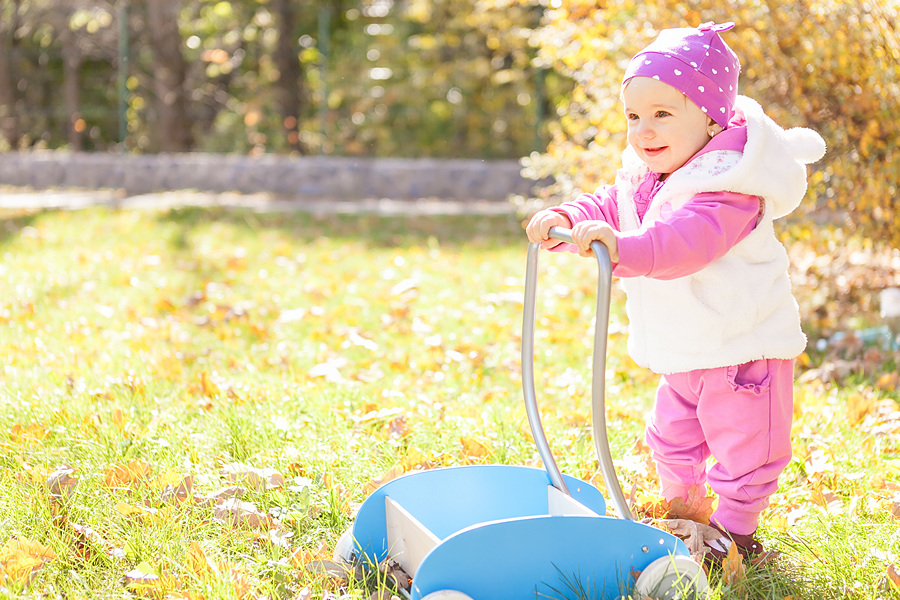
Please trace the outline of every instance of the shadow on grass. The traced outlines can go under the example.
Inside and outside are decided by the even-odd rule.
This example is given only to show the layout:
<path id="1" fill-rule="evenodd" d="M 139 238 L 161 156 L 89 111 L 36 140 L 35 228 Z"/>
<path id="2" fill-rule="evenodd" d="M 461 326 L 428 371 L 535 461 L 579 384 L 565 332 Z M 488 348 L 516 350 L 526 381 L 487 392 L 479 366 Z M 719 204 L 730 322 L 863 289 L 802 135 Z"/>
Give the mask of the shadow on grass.
<path id="1" fill-rule="evenodd" d="M 41 211 L 37 212 L 29 211 L 0 211 L 0 246 L 4 245 L 13 238 L 21 234 L 24 229 L 33 225 L 39 217 L 42 212 L 50 212 L 48 211 Z"/>

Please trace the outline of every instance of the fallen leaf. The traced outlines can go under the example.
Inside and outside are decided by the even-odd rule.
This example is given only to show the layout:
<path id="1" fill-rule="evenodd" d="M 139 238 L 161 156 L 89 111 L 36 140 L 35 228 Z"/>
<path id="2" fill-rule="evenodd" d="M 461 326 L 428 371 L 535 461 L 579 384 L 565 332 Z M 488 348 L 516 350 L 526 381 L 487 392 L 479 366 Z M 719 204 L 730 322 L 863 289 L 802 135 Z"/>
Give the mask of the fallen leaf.
<path id="1" fill-rule="evenodd" d="M 8 540 L 0 550 L 0 568 L 6 579 L 13 581 L 21 585 L 28 585 L 33 582 L 37 574 L 44 565 L 58 557 L 53 549 L 38 542 L 23 538 Z"/>
<path id="2" fill-rule="evenodd" d="M 202 577 L 209 574 L 216 573 L 218 570 L 215 564 L 205 553 L 199 543 L 195 542 L 191 542 L 190 546 L 186 554 L 184 564 L 185 568 L 197 577 Z"/>
<path id="3" fill-rule="evenodd" d="M 132 460 L 126 465 L 118 465 L 107 468 L 104 473 L 106 486 L 112 488 L 130 488 L 135 485 L 149 483 L 150 474 L 152 469 L 150 465 L 144 462 L 137 460 Z"/>
<path id="4" fill-rule="evenodd" d="M 900 572 L 894 564 L 890 564 L 887 568 L 886 573 L 887 580 L 889 584 L 893 590 L 900 590 Z"/>
<path id="5" fill-rule="evenodd" d="M 10 436 L 13 441 L 18 443 L 29 442 L 39 442 L 45 439 L 49 433 L 45 427 L 39 424 L 31 424 L 24 427 L 17 423 L 10 428 Z"/>
<path id="6" fill-rule="evenodd" d="M 74 475 L 77 470 L 67 465 L 59 467 L 47 478 L 46 485 L 51 495 L 62 497 L 68 497 L 72 492 L 79 479 Z"/>
<path id="7" fill-rule="evenodd" d="M 285 479 L 283 475 L 275 469 L 269 468 L 254 468 L 242 463 L 231 463 L 222 467 L 222 474 L 229 482 L 238 483 L 259 491 L 263 491 L 283 487 L 285 483 Z"/>
<path id="8" fill-rule="evenodd" d="M 470 460 L 475 459 L 479 459 L 478 462 L 482 459 L 490 457 L 491 453 L 490 449 L 483 443 L 470 437 L 465 436 L 460 438 L 460 443 L 462 447 L 462 453 L 463 457 Z"/>
<path id="9" fill-rule="evenodd" d="M 138 505 L 132 505 L 125 503 L 117 503 L 116 507 L 116 511 L 120 514 L 127 517 L 137 517 L 143 519 L 160 516 L 161 511 L 155 508 Z"/>
<path id="10" fill-rule="evenodd" d="M 186 501 L 192 497 L 193 476 L 189 474 L 185 476 L 175 472 L 169 472 L 159 478 L 159 482 L 164 486 L 160 498 L 164 502 L 182 502 Z"/>
<path id="11" fill-rule="evenodd" d="M 208 494 L 205 496 L 194 495 L 194 501 L 198 504 L 204 506 L 212 506 L 223 500 L 231 498 L 240 498 L 246 491 L 246 489 L 239 486 L 226 486 Z"/>
<path id="12" fill-rule="evenodd" d="M 696 485 L 689 487 L 687 497 L 683 498 L 676 498 L 669 502 L 668 511 L 668 517 L 678 519 L 686 519 L 698 522 L 704 524 L 709 524 L 711 516 L 715 509 L 715 504 L 716 498 L 708 496 Z"/>
<path id="13" fill-rule="evenodd" d="M 293 532 L 279 528 L 274 528 L 269 530 L 265 536 L 261 536 L 261 538 L 273 546 L 286 549 L 290 549 L 293 536 Z"/>
<path id="14" fill-rule="evenodd" d="M 255 528 L 269 525 L 269 516 L 257 510 L 256 506 L 252 503 L 242 501 L 236 498 L 229 498 L 220 502 L 213 507 L 214 517 L 232 526 L 244 525 Z"/>
<path id="15" fill-rule="evenodd" d="M 328 560 L 316 560 L 303 565 L 305 570 L 314 575 L 324 576 L 344 582 L 348 581 L 353 571 L 346 565 Z"/>
<path id="16" fill-rule="evenodd" d="M 328 557 L 332 554 L 326 542 L 322 539 L 319 543 L 316 549 L 312 550 L 308 548 L 298 547 L 291 552 L 290 563 L 294 568 L 302 568 L 306 564 L 316 560 L 324 560 L 324 557 Z"/>
<path id="17" fill-rule="evenodd" d="M 739 553 L 737 545 L 732 543 L 729 548 L 726 556 L 722 563 L 722 570 L 724 583 L 732 585 L 743 580 L 745 576 L 745 568 L 742 555 Z"/>
<path id="18" fill-rule="evenodd" d="M 397 478 L 405 473 L 406 471 L 403 465 L 395 465 L 379 478 L 373 478 L 364 486 L 363 491 L 364 496 L 368 496 L 376 490 L 382 485 Z"/>
<path id="19" fill-rule="evenodd" d="M 247 598 L 253 598 L 255 597 L 252 591 L 252 583 L 249 575 L 240 568 L 238 567 L 233 567 L 230 572 L 233 587 L 235 594 L 239 600 L 243 600 Z"/>
<path id="20" fill-rule="evenodd" d="M 717 539 L 722 536 L 721 532 L 711 526 L 688 519 L 659 519 L 650 521 L 652 525 L 669 532 L 683 540 L 689 551 L 692 557 L 702 557 L 706 552 L 706 541 L 711 541 Z"/>
<path id="21" fill-rule="evenodd" d="M 139 596 L 152 596 L 157 597 L 163 594 L 165 586 L 155 568 L 147 562 L 141 562 L 133 569 L 125 573 L 124 576 L 126 587 L 132 593 Z"/>

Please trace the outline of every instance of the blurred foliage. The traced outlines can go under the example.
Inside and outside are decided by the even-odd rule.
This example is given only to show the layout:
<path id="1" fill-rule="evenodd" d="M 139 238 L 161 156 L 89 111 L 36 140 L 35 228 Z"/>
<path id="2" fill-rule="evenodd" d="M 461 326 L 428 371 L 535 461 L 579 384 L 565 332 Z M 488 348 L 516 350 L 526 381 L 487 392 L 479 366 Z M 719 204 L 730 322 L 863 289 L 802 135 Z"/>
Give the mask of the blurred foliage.
<path id="1" fill-rule="evenodd" d="M 689 0 L 678 2 L 619 0 L 551 0 L 544 25 L 534 35 L 540 48 L 539 59 L 576 81 L 570 101 L 561 107 L 547 152 L 525 160 L 532 175 L 556 175 L 558 184 L 544 191 L 545 199 L 567 199 L 581 189 L 590 190 L 613 177 L 625 142 L 625 123 L 618 100 L 621 77 L 631 56 L 654 39 L 661 29 L 733 20 L 738 26 L 723 36 L 742 60 L 741 93 L 759 100 L 768 114 L 784 126 L 806 126 L 821 132 L 829 147 L 826 157 L 812 168 L 807 208 L 828 208 L 845 215 L 848 225 L 859 227 L 873 238 L 900 246 L 900 205 L 895 201 L 900 175 L 900 124 L 895 117 L 900 109 L 900 27 L 897 0 L 850 1 L 846 0 L 736 0 L 724 12 L 720 3 L 713 0 Z"/>
<path id="2" fill-rule="evenodd" d="M 223 152 L 318 152 L 352 155 L 469 157 L 517 157 L 546 146 L 545 116 L 572 85 L 565 78 L 531 65 L 536 51 L 530 44 L 531 31 L 539 25 L 543 10 L 539 5 L 503 0 L 289 0 L 181 0 L 177 2 L 184 80 L 195 150 Z M 0 67 L 6 66 L 13 91 L 14 129 L 0 130 L 6 146 L 109 150 L 120 143 L 117 86 L 121 21 L 127 19 L 128 56 L 126 149 L 153 153 L 161 148 L 159 74 L 178 65 L 163 65 L 153 51 L 157 41 L 148 25 L 149 0 L 8 0 L 0 11 L 0 39 L 12 49 L 5 58 L 0 45 Z M 288 53 L 296 58 L 297 73 L 283 73 L 276 54 L 284 47 L 281 30 L 289 28 Z M 284 90 L 297 97 L 298 115 L 285 114 L 279 102 Z M 77 92 L 62 85 L 66 78 L 77 78 Z M 0 119 L 9 109 L 0 95 Z M 67 66 L 66 56 L 78 59 Z"/>
<path id="3" fill-rule="evenodd" d="M 190 150 L 219 152 L 504 158 L 524 156 L 527 175 L 556 177 L 556 185 L 543 190 L 544 200 L 560 201 L 611 178 L 619 163 L 625 127 L 618 103 L 620 79 L 629 58 L 663 28 L 734 19 L 738 26 L 724 36 L 742 59 L 741 92 L 757 99 L 781 125 L 813 127 L 825 137 L 830 151 L 811 171 L 808 208 L 828 208 L 879 240 L 900 244 L 899 212 L 893 200 L 898 188 L 900 125 L 894 117 L 900 108 L 900 0 L 736 0 L 725 13 L 714 0 L 659 1 L 601 0 L 166 0 L 177 5 L 181 68 L 192 139 Z M 149 0 L 6 0 L 0 7 L 0 148 L 58 148 L 104 150 L 121 148 L 117 88 L 122 23 L 128 36 L 126 151 L 155 152 L 165 148 L 158 115 L 167 99 L 159 75 L 168 67 L 153 50 L 157 39 L 148 27 Z"/>

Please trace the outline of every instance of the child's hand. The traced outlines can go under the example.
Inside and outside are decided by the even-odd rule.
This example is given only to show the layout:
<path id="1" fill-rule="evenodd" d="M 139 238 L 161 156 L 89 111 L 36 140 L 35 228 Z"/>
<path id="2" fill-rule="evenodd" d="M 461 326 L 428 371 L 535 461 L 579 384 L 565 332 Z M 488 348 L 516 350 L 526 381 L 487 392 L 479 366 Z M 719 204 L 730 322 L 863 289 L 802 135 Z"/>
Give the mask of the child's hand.
<path id="1" fill-rule="evenodd" d="M 572 226 L 568 218 L 564 215 L 552 210 L 546 209 L 538 212 L 533 216 L 526 227 L 526 234 L 531 243 L 542 242 L 542 248 L 549 249 L 559 245 L 561 242 L 549 238 L 549 232 L 551 228 L 556 226 L 566 228 L 571 228 Z"/>
<path id="2" fill-rule="evenodd" d="M 619 259 L 616 232 L 610 225 L 603 221 L 584 221 L 576 224 L 572 231 L 572 236 L 574 243 L 579 247 L 579 255 L 587 257 L 593 256 L 593 252 L 590 247 L 591 242 L 596 241 L 600 241 L 608 248 L 611 262 L 617 264 Z"/>

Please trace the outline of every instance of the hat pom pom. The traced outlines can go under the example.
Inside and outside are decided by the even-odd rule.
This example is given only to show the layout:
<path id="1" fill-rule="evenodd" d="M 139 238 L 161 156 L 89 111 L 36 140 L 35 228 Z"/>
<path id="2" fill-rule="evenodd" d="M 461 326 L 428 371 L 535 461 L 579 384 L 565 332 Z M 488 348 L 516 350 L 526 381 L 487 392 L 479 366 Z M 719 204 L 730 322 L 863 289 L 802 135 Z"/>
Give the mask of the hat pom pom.
<path id="1" fill-rule="evenodd" d="M 785 141 L 792 155 L 799 161 L 805 164 L 810 164 L 815 162 L 822 158 L 826 151 L 826 144 L 823 138 L 813 130 L 806 128 L 799 127 L 793 128 L 785 132 Z"/>

